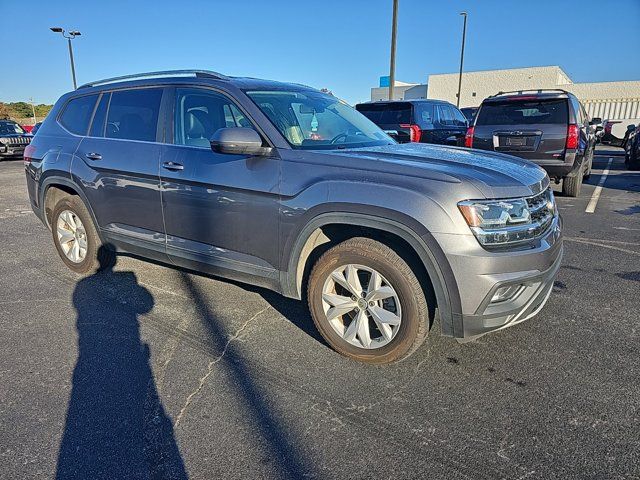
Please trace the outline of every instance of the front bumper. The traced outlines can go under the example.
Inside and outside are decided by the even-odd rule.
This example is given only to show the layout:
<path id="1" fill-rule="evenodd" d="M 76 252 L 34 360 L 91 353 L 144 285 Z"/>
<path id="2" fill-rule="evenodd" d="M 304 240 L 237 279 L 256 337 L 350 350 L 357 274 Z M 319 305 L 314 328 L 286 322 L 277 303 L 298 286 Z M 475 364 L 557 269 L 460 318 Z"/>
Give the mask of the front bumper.
<path id="1" fill-rule="evenodd" d="M 485 303 L 479 308 L 478 313 L 471 315 L 463 315 L 464 340 L 472 340 L 487 333 L 515 325 L 533 317 L 543 308 L 551 293 L 557 273 L 561 265 L 562 253 L 562 248 L 555 264 L 548 270 L 538 275 L 522 277 L 512 281 L 497 284 L 487 297 Z M 514 299 L 496 304 L 491 304 L 490 301 L 497 288 L 510 285 L 522 285 L 521 290 Z"/>
<path id="2" fill-rule="evenodd" d="M 548 231 L 531 246 L 517 250 L 490 251 L 483 249 L 472 235 L 437 235 L 438 239 L 444 250 L 456 280 L 460 297 L 461 312 L 455 315 L 454 336 L 461 340 L 470 340 L 487 333 L 514 325 L 530 318 L 539 312 L 546 302 L 552 290 L 554 281 L 561 264 L 563 252 L 560 216 L 556 217 Z M 498 290 L 510 286 L 517 287 L 517 292 L 506 300 L 498 302 L 491 301 Z"/>
<path id="3" fill-rule="evenodd" d="M 24 145 L 16 146 L 4 145 L 0 145 L 0 157 L 22 157 L 24 153 L 25 147 Z"/>

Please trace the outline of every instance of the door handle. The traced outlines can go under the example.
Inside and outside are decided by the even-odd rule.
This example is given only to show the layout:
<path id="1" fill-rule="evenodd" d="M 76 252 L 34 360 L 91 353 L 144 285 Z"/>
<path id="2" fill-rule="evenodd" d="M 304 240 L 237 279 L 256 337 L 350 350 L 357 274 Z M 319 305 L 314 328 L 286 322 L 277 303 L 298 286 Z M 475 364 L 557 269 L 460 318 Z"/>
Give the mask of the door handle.
<path id="1" fill-rule="evenodd" d="M 101 154 L 97 153 L 89 153 L 85 154 L 85 156 L 87 159 L 95 161 L 99 160 L 103 159 L 102 158 Z"/>
<path id="2" fill-rule="evenodd" d="M 184 166 L 181 164 L 174 162 L 168 161 L 170 162 L 163 162 L 162 167 L 168 170 L 173 171 L 177 171 L 184 170 Z"/>

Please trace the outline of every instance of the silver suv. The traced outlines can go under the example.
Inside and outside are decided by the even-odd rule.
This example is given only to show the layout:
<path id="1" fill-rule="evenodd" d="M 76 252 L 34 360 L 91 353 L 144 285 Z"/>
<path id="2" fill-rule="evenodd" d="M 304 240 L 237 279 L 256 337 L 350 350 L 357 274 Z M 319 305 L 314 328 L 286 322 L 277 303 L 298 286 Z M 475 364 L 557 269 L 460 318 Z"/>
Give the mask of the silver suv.
<path id="1" fill-rule="evenodd" d="M 366 363 L 386 363 L 406 358 L 422 344 L 436 315 L 445 335 L 464 340 L 518 323 L 535 315 L 548 299 L 562 256 L 560 220 L 546 172 L 531 162 L 498 153 L 422 144 L 398 144 L 373 123 L 339 99 L 305 86 L 223 75 L 206 71 L 177 71 L 116 78 L 88 84 L 60 98 L 25 152 L 27 184 L 33 210 L 52 232 L 53 241 L 64 264 L 84 275 L 112 262 L 119 251 L 269 288 L 291 298 L 306 299 L 318 330 L 337 352 Z"/>

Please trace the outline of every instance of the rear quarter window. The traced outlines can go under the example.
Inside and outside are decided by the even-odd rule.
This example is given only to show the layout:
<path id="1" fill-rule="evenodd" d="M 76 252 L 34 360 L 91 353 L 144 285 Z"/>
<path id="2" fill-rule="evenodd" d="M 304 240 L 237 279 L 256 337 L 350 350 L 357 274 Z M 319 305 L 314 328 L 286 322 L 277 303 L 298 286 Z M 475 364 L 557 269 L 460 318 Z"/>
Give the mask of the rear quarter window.
<path id="1" fill-rule="evenodd" d="M 568 124 L 568 108 L 566 99 L 559 100 L 541 101 L 538 100 L 521 102 L 519 101 L 508 101 L 496 103 L 485 103 L 481 108 L 478 114 L 476 125 L 522 125 L 545 124 Z"/>
<path id="2" fill-rule="evenodd" d="M 88 95 L 71 99 L 67 104 L 59 119 L 59 123 L 70 132 L 79 135 L 86 135 L 90 121 L 98 95 Z"/>

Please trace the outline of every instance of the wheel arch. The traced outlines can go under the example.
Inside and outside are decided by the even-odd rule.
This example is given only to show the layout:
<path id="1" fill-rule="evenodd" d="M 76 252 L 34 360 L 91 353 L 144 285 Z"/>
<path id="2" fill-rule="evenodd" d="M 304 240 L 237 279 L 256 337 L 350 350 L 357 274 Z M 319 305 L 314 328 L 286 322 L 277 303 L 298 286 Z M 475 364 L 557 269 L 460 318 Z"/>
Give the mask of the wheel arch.
<path id="1" fill-rule="evenodd" d="M 314 252 L 322 251 L 323 244 L 326 248 L 333 246 L 332 239 L 326 234 L 327 228 L 345 229 L 346 237 L 360 229 L 375 231 L 399 238 L 410 247 L 424 269 L 431 284 L 437 307 L 443 334 L 449 336 L 453 336 L 462 331 L 460 298 L 456 282 L 451 269 L 441 248 L 431 234 L 424 228 L 419 232 L 403 223 L 383 216 L 344 211 L 319 214 L 311 219 L 300 231 L 295 240 L 288 260 L 285 264 L 285 270 L 281 272 L 282 293 L 287 297 L 302 299 L 302 284 L 309 267 L 309 262 L 314 260 Z"/>
<path id="2" fill-rule="evenodd" d="M 47 227 L 51 230 L 50 217 L 55 203 L 64 195 L 76 195 L 81 199 L 88 211 L 95 226 L 99 236 L 103 241 L 99 226 L 92 208 L 86 196 L 82 190 L 78 185 L 68 178 L 57 176 L 49 176 L 43 181 L 40 191 L 39 205 L 42 206 L 43 219 Z M 52 192 L 54 197 L 48 197 Z"/>

